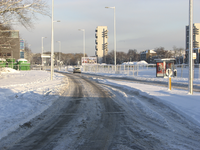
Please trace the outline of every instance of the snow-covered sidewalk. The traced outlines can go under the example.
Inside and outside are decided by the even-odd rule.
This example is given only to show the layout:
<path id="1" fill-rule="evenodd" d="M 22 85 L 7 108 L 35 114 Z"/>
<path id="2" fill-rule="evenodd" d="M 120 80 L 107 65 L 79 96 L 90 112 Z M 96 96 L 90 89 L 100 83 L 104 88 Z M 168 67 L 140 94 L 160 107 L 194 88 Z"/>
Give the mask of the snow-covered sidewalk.
<path id="1" fill-rule="evenodd" d="M 65 82 L 61 82 L 64 76 L 58 73 L 54 73 L 54 79 L 52 82 L 50 79 L 50 72 L 44 71 L 16 71 L 12 69 L 5 69 L 0 76 L 0 125 L 1 123 L 0 130 L 0 139 L 8 134 L 13 131 L 21 125 L 38 115 L 50 106 L 59 96 L 59 92 L 63 85 L 68 84 Z"/>

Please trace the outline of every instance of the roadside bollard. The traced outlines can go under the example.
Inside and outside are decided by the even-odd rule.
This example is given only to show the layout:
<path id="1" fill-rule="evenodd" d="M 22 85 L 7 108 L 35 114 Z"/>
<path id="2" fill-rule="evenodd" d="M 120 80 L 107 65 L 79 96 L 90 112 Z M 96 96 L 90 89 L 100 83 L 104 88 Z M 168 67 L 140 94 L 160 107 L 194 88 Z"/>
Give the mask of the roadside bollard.
<path id="1" fill-rule="evenodd" d="M 167 89 L 171 91 L 171 77 L 169 77 L 169 79 L 168 83 L 169 89 Z"/>

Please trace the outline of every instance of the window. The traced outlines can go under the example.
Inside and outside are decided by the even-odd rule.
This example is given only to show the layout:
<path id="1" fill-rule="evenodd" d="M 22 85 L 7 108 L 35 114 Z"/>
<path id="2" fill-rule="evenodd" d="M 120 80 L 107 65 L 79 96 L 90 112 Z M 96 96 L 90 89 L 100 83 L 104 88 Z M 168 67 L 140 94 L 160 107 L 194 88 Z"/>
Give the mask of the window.
<path id="1" fill-rule="evenodd" d="M 11 56 L 11 53 L 7 53 L 7 56 Z"/>
<path id="2" fill-rule="evenodd" d="M 18 33 L 17 31 L 12 31 L 11 34 L 11 36 L 9 37 L 14 38 L 19 38 Z"/>

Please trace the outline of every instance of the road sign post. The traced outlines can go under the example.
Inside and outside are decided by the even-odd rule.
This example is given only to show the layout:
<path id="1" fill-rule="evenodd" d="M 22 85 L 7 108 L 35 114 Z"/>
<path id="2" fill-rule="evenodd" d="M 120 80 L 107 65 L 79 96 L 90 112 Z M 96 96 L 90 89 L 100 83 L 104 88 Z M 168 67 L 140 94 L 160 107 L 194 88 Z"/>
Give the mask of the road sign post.
<path id="1" fill-rule="evenodd" d="M 167 77 L 168 75 L 168 90 L 172 91 L 171 90 L 171 77 L 172 73 L 173 73 L 171 69 L 167 69 L 166 72 Z"/>

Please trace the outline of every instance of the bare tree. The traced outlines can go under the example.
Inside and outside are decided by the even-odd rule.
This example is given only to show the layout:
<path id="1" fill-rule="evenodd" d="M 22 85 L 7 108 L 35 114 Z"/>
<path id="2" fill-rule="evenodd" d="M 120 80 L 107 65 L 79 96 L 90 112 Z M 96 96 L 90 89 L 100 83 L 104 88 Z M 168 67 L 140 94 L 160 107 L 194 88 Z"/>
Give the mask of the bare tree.
<path id="1" fill-rule="evenodd" d="M 176 58 L 176 62 L 179 63 L 179 64 L 184 62 L 184 60 L 185 50 L 182 48 L 177 48 L 175 45 L 173 48 L 174 54 L 174 58 Z"/>
<path id="2" fill-rule="evenodd" d="M 156 54 L 157 52 L 157 56 L 159 59 L 166 58 L 171 58 L 172 56 L 172 55 L 171 51 L 165 50 L 164 47 L 158 47 L 160 48 L 155 48 Z"/>
<path id="3" fill-rule="evenodd" d="M 129 60 L 132 61 L 139 61 L 140 58 L 139 54 L 138 54 L 136 49 L 129 49 L 128 54 L 127 52 L 128 62 Z"/>
<path id="4" fill-rule="evenodd" d="M 0 18 L 1 22 L 0 24 L 11 24 L 15 22 L 19 23 L 28 29 L 33 27 L 33 20 L 36 19 L 37 19 L 36 14 L 38 13 L 43 15 L 47 15 L 49 14 L 47 10 L 48 7 L 45 1 L 46 0 L 1 0 L 0 3 Z"/>
<path id="5" fill-rule="evenodd" d="M 29 44 L 27 43 L 25 43 L 24 54 L 24 58 L 28 60 L 28 62 L 31 62 L 33 55 L 32 51 L 31 50 L 27 45 Z"/>

